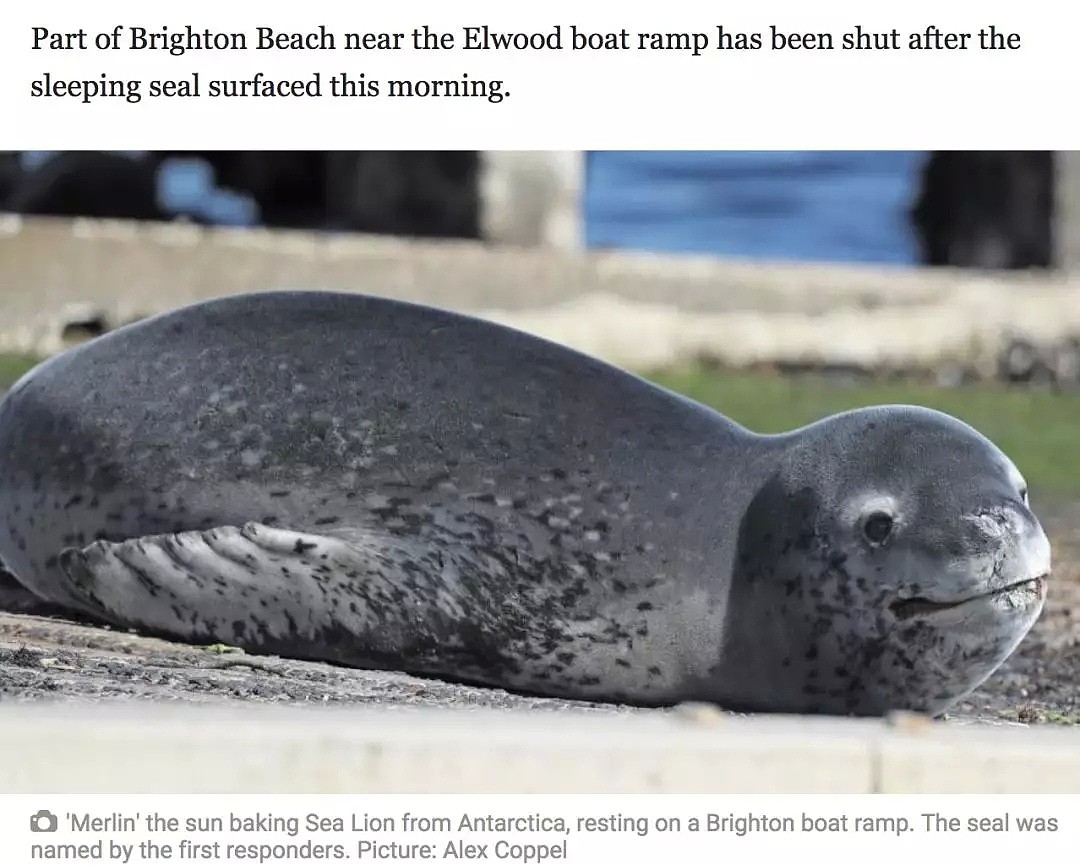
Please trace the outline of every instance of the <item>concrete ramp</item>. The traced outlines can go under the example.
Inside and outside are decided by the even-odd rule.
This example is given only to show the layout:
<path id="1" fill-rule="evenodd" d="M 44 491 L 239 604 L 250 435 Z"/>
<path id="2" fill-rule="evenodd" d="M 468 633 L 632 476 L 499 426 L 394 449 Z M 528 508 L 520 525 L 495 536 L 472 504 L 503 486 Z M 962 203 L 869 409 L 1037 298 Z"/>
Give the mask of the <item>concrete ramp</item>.
<path id="1" fill-rule="evenodd" d="M 734 718 L 707 707 L 686 706 L 670 711 L 607 715 L 487 709 L 284 709 L 273 707 L 173 707 L 145 704 L 94 705 L 66 703 L 0 707 L 0 741 L 5 743 L 0 769 L 0 788 L 6 792 L 409 793 L 848 792 L 1080 792 L 1080 730 L 942 724 L 909 715 L 883 721 L 789 717 Z"/>

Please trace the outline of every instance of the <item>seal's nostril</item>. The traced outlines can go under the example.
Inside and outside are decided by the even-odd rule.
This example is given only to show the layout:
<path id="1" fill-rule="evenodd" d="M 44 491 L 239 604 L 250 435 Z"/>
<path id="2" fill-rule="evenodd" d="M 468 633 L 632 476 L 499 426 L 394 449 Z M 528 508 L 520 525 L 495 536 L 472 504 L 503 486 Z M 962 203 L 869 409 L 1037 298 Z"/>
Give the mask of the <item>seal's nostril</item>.
<path id="1" fill-rule="evenodd" d="M 1009 501 L 994 506 L 982 508 L 971 513 L 963 519 L 975 526 L 978 531 L 990 538 L 1003 538 L 1011 534 L 1015 540 L 1020 540 L 1033 531 L 1038 531 L 1040 527 L 1037 519 L 1029 509 L 1015 501 Z"/>
<path id="2" fill-rule="evenodd" d="M 1016 522 L 1010 512 L 1003 508 L 995 508 L 978 511 L 968 516 L 967 521 L 975 526 L 980 533 L 989 538 L 1002 538 L 1010 529 L 1016 531 Z"/>

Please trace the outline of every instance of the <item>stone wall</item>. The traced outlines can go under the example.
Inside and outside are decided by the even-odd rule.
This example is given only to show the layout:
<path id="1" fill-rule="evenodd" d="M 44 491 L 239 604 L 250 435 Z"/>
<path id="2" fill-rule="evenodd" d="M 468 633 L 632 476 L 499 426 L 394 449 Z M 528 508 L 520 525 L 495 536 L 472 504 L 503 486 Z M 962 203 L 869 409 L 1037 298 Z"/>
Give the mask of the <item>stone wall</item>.
<path id="1" fill-rule="evenodd" d="M 837 367 L 886 372 L 992 376 L 1010 356 L 1015 376 L 1069 377 L 1080 327 L 1080 275 L 986 274 L 975 271 L 748 264 L 704 259 L 489 245 L 473 241 L 422 241 L 359 235 L 335 235 L 277 230 L 217 229 L 180 225 L 9 217 L 0 217 L 0 351 L 50 353 L 72 341 L 139 318 L 210 297 L 249 291 L 302 288 L 364 292 L 467 311 L 537 333 L 626 366 L 643 368 L 702 358 L 727 366 Z"/>

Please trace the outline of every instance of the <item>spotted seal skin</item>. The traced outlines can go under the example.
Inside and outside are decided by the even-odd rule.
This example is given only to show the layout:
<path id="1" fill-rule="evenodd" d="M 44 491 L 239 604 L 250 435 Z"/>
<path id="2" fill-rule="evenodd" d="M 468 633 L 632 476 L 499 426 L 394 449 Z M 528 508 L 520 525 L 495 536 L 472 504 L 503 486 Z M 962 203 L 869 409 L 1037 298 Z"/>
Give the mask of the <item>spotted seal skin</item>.
<path id="1" fill-rule="evenodd" d="M 46 601 L 121 626 L 195 642 L 228 642 L 253 651 L 407 672 L 546 695 L 658 705 L 694 699 L 755 711 L 875 714 L 897 708 L 939 713 L 978 685 L 1011 653 L 1042 610 L 1051 554 L 1016 468 L 991 442 L 954 418 L 916 407 L 879 407 L 842 414 L 784 435 L 757 436 L 709 409 L 591 358 L 507 328 L 438 310 L 355 295 L 307 292 L 238 296 L 197 305 L 127 326 L 48 361 L 21 379 L 0 404 L 0 556 L 28 589 Z"/>

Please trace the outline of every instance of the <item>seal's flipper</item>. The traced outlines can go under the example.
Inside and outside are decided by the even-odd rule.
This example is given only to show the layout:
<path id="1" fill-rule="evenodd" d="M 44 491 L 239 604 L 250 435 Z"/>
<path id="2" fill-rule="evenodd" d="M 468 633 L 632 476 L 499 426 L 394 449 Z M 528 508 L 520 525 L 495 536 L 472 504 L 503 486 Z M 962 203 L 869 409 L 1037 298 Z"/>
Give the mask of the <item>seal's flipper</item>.
<path id="1" fill-rule="evenodd" d="M 198 531 L 142 537 L 116 543 L 98 541 L 82 549 L 64 549 L 58 560 L 72 590 L 114 623 L 197 642 L 223 642 L 253 650 L 330 660 L 348 660 L 365 641 L 364 636 L 377 629 L 380 604 L 400 600 L 384 578 L 387 550 L 374 539 L 360 535 L 349 539 L 277 529 L 253 522 L 240 527 L 228 526 Z"/>

